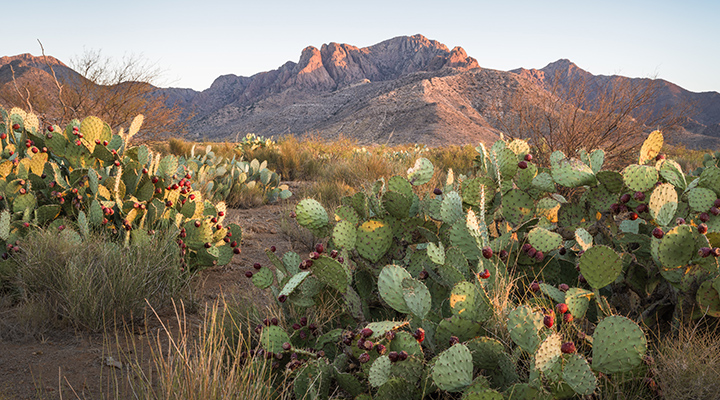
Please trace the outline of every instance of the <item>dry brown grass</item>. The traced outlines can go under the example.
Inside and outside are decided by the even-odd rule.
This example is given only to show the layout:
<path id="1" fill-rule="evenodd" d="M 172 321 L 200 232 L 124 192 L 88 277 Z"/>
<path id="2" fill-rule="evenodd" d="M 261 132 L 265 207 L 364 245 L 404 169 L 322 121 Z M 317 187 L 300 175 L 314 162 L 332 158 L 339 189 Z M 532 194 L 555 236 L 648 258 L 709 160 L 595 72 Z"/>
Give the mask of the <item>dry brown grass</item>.
<path id="1" fill-rule="evenodd" d="M 656 373 L 655 378 L 665 398 L 676 400 L 692 400 L 716 399 L 720 398 L 720 336 L 715 329 L 696 327 L 694 328 L 683 327 L 676 336 L 668 337 L 659 341 L 656 350 Z"/>

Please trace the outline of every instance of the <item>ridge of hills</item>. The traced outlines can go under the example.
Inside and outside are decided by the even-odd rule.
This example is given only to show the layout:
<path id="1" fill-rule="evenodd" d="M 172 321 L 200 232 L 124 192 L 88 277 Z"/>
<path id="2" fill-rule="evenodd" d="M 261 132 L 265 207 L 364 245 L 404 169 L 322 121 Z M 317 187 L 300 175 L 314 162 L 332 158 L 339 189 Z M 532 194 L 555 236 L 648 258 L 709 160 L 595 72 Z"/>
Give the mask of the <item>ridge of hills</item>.
<path id="1" fill-rule="evenodd" d="M 246 77 L 229 74 L 218 77 L 208 89 L 201 91 L 177 88 L 155 88 L 154 93 L 165 96 L 166 104 L 179 107 L 188 118 L 186 137 L 192 139 L 237 140 L 249 132 L 264 136 L 309 135 L 330 139 L 340 136 L 356 139 L 360 144 L 379 143 L 384 144 L 421 143 L 433 146 L 447 144 L 472 144 L 494 141 L 499 135 L 497 114 L 508 100 L 519 93 L 549 93 L 553 86 L 571 85 L 574 79 L 582 78 L 595 87 L 629 81 L 636 82 L 643 79 L 590 74 L 565 58 L 552 63 L 541 69 L 520 69 L 501 71 L 483 68 L 460 47 L 450 49 L 443 44 L 420 35 L 393 38 L 362 49 L 348 44 L 332 43 L 322 45 L 320 49 L 310 46 L 303 50 L 297 63 L 289 61 L 276 69 Z M 690 112 L 673 136 L 674 141 L 692 147 L 714 148 L 720 146 L 720 92 L 693 93 L 665 80 L 656 80 L 660 85 L 656 101 L 650 106 L 658 110 L 670 106 L 684 107 Z M 59 81 L 78 82 L 84 78 L 56 58 L 46 58 L 23 55 L 0 58 L 0 87 L 13 84 L 9 65 L 14 67 L 16 80 L 20 86 L 31 83 L 45 96 L 57 96 L 57 90 L 48 65 L 52 65 Z"/>

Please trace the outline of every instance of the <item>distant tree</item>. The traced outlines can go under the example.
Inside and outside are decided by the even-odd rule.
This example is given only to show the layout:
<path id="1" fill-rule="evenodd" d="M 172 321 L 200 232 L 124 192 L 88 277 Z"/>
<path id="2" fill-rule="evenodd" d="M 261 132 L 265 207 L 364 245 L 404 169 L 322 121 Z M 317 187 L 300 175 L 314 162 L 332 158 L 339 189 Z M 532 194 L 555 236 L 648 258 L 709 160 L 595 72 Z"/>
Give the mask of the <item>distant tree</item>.
<path id="1" fill-rule="evenodd" d="M 42 114 L 45 120 L 62 125 L 75 118 L 79 119 L 92 115 L 99 117 L 108 123 L 114 130 L 120 127 L 127 127 L 138 113 L 144 115 L 144 122 L 140 136 L 147 138 L 181 129 L 181 111 L 178 107 L 168 106 L 165 97 L 157 91 L 156 85 L 161 76 L 161 71 L 138 55 L 125 56 L 120 62 L 104 56 L 100 51 L 88 50 L 78 57 L 71 59 L 69 66 L 80 75 L 69 73 L 56 73 L 57 66 L 53 67 L 50 63 L 45 64 L 53 76 L 54 87 L 34 87 L 40 84 L 27 83 L 23 88 L 14 82 L 13 90 L 5 90 L 1 97 L 10 105 L 25 108 L 33 108 L 34 112 Z"/>
<path id="2" fill-rule="evenodd" d="M 657 102 L 661 84 L 659 80 L 645 79 L 639 80 L 619 77 L 593 81 L 586 77 L 578 75 L 563 78 L 557 73 L 543 92 L 524 84 L 499 106 L 493 109 L 497 127 L 510 137 L 527 139 L 537 147 L 539 159 L 547 162 L 550 153 L 559 149 L 569 156 L 577 156 L 577 151 L 584 148 L 588 151 L 600 148 L 606 151 L 606 166 L 618 166 L 636 155 L 633 150 L 640 145 L 650 130 L 674 127 L 681 121 L 683 110 L 659 107 Z"/>

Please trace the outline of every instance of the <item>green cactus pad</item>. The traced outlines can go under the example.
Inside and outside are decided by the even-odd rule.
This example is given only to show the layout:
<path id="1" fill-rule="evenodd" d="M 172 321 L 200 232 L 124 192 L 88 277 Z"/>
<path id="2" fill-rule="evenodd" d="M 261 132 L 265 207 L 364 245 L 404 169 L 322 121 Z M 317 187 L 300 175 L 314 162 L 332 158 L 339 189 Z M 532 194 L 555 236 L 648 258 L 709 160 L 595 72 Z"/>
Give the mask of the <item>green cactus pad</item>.
<path id="1" fill-rule="evenodd" d="M 445 263 L 445 250 L 441 241 L 436 246 L 435 243 L 429 242 L 426 249 L 427 255 L 430 260 L 436 264 L 440 264 L 441 265 Z"/>
<path id="2" fill-rule="evenodd" d="M 416 385 L 414 383 L 410 384 L 406 379 L 398 377 L 389 378 L 386 383 L 379 388 L 376 394 L 371 398 L 374 400 L 410 400 L 419 398 L 421 396 Z M 360 396 L 354 400 L 370 400 L 369 394 L 367 398 L 362 398 Z"/>
<path id="3" fill-rule="evenodd" d="M 528 242 L 537 250 L 546 253 L 559 247 L 562 243 L 562 236 L 559 234 L 540 227 L 535 227 L 528 234 Z"/>
<path id="4" fill-rule="evenodd" d="M 472 383 L 472 375 L 473 369 L 471 352 L 464 344 L 457 344 L 442 352 L 438 357 L 432 369 L 432 377 L 435 384 L 441 389 L 450 392 L 456 392 L 461 390 Z"/>
<path id="5" fill-rule="evenodd" d="M 544 316 L 540 313 L 536 312 L 527 305 L 521 305 L 509 313 L 507 326 L 512 340 L 521 348 L 527 352 L 533 354 L 541 342 L 539 334 L 540 330 L 544 328 Z"/>
<path id="6" fill-rule="evenodd" d="M 265 289 L 271 286 L 273 282 L 274 278 L 273 271 L 266 267 L 264 267 L 259 270 L 255 271 L 252 277 L 252 281 L 255 286 L 261 289 Z"/>
<path id="7" fill-rule="evenodd" d="M 532 187 L 542 192 L 555 192 L 556 188 L 555 189 L 555 184 L 552 177 L 549 173 L 545 172 L 541 172 L 534 177 L 532 181 Z"/>
<path id="8" fill-rule="evenodd" d="M 476 368 L 484 369 L 488 370 L 498 368 L 499 359 L 506 356 L 504 345 L 496 339 L 483 336 L 484 337 L 475 338 L 465 343 L 471 352 L 473 359 L 473 363 Z"/>
<path id="9" fill-rule="evenodd" d="M 457 315 L 453 315 L 451 318 L 442 320 L 437 326 L 434 338 L 437 345 L 444 347 L 448 345 L 451 336 L 457 336 L 461 342 L 469 340 L 478 336 L 482 331 L 482 326 L 475 321 L 473 321 L 458 317 Z"/>
<path id="10" fill-rule="evenodd" d="M 588 231 L 583 228 L 579 228 L 575 230 L 575 238 L 576 242 L 582 251 L 588 250 L 593 244 L 593 238 Z"/>
<path id="11" fill-rule="evenodd" d="M 658 179 L 658 174 L 656 169 L 652 166 L 637 165 L 633 164 L 628 166 L 622 171 L 623 181 L 630 190 L 635 191 L 646 192 L 654 187 Z"/>
<path id="12" fill-rule="evenodd" d="M 365 387 L 359 379 L 353 375 L 349 373 L 340 373 L 336 370 L 334 377 L 340 387 L 354 398 L 361 395 L 365 391 Z"/>
<path id="13" fill-rule="evenodd" d="M 355 225 L 351 222 L 347 220 L 340 220 L 335 226 L 333 230 L 332 236 L 333 242 L 337 247 L 342 248 L 349 250 L 353 250 L 355 248 L 357 236 L 357 231 Z"/>
<path id="14" fill-rule="evenodd" d="M 647 349 L 647 342 L 643 331 L 634 321 L 622 316 L 609 316 L 601 321 L 597 326 L 593 336 L 592 369 L 599 372 L 608 373 L 617 373 L 630 371 L 641 364 L 644 355 Z"/>
<path id="15" fill-rule="evenodd" d="M 354 226 L 358 226 L 360 219 L 356 211 L 352 207 L 347 205 L 339 206 L 335 211 L 335 221 L 341 221 L 345 220 L 349 222 Z"/>
<path id="16" fill-rule="evenodd" d="M 546 372 L 555 367 L 555 365 L 561 358 L 562 353 L 561 350 L 562 339 L 559 333 L 553 333 L 547 337 L 542 341 L 535 354 L 535 368 L 542 372 Z"/>
<path id="17" fill-rule="evenodd" d="M 502 199 L 503 216 L 513 225 L 518 225 L 534 213 L 535 208 L 533 199 L 526 193 L 522 191 L 513 189 L 509 191 Z"/>
<path id="18" fill-rule="evenodd" d="M 614 196 L 602 185 L 598 185 L 587 190 L 583 195 L 583 197 L 588 203 L 592 212 L 604 212 L 610 210 L 611 205 L 615 202 Z"/>
<path id="19" fill-rule="evenodd" d="M 452 225 L 450 232 L 450 241 L 453 246 L 461 250 L 467 259 L 473 261 L 478 260 L 481 256 L 481 250 L 478 245 L 476 238 L 472 236 L 464 220 L 461 220 Z"/>
<path id="20" fill-rule="evenodd" d="M 589 291 L 581 288 L 571 287 L 565 294 L 564 304 L 565 302 L 568 307 L 568 311 L 576 318 L 584 318 L 590 303 L 590 299 L 595 296 L 594 292 Z"/>
<path id="21" fill-rule="evenodd" d="M 453 288 L 449 300 L 450 307 L 452 308 L 453 314 L 458 316 L 464 319 L 479 322 L 483 322 L 489 319 L 493 313 L 492 307 L 486 293 L 475 285 L 469 282 L 466 281 L 457 283 Z"/>
<path id="22" fill-rule="evenodd" d="M 596 176 L 599 182 L 602 183 L 605 188 L 612 193 L 620 193 L 624 187 L 623 178 L 621 174 L 617 172 L 604 170 L 596 173 Z"/>
<path id="23" fill-rule="evenodd" d="M 53 204 L 49 204 L 38 207 L 35 211 L 38 224 L 43 225 L 52 221 L 59 215 L 62 210 L 60 205 Z M 92 223 L 93 227 L 94 226 L 99 226 L 102 221 L 102 211 L 100 208 L 100 220 L 96 223 L 98 224 Z M 89 212 L 92 214 L 92 207 L 91 207 Z M 96 200 L 92 204 L 98 204 Z M 91 222 L 95 222 L 92 220 L 93 214 L 91 216 Z"/>
<path id="24" fill-rule="evenodd" d="M 395 265 L 387 265 L 382 270 L 378 278 L 378 290 L 382 299 L 395 310 L 402 313 L 410 313 L 411 311 L 405 302 L 403 294 L 403 280 L 407 278 L 412 279 L 411 275 L 403 268 Z"/>
<path id="25" fill-rule="evenodd" d="M 431 218 L 439 221 L 442 220 L 441 211 L 441 207 L 442 201 L 438 198 L 426 198 L 421 202 L 421 206 L 423 213 L 424 213 Z"/>
<path id="26" fill-rule="evenodd" d="M 556 287 L 545 283 L 541 283 L 539 284 L 541 292 L 552 299 L 558 303 L 565 303 L 565 293 L 561 291 Z"/>
<path id="27" fill-rule="evenodd" d="M 458 193 L 454 191 L 445 194 L 441 204 L 440 213 L 442 221 L 448 224 L 452 225 L 457 221 L 463 218 L 465 214 L 463 210 L 462 203 L 462 199 Z"/>
<path id="28" fill-rule="evenodd" d="M 689 225 L 679 225 L 664 234 L 659 245 L 658 252 L 659 261 L 664 269 L 675 269 L 687 265 L 693 258 L 697 250 L 694 245 L 693 231 L 693 227 Z"/>
<path id="29" fill-rule="evenodd" d="M 605 158 L 605 154 L 604 150 L 600 149 L 595 149 L 590 155 L 590 161 L 589 165 L 591 166 L 593 173 L 597 174 L 601 170 L 604 163 Z"/>
<path id="30" fill-rule="evenodd" d="M 377 340 L 385 337 L 386 333 L 390 331 L 397 331 L 401 327 L 407 325 L 407 322 L 391 321 L 380 321 L 367 324 L 364 328 L 370 328 L 373 332 L 369 339 L 373 340 Z"/>
<path id="31" fill-rule="evenodd" d="M 349 278 L 343 266 L 337 261 L 327 256 L 324 255 L 314 261 L 312 268 L 313 275 L 317 277 L 319 281 L 329 286 L 342 293 L 344 293 L 349 282 Z"/>
<path id="32" fill-rule="evenodd" d="M 373 263 L 378 261 L 385 254 L 392 244 L 392 228 L 384 222 L 375 220 L 365 221 L 358 229 L 357 234 L 356 247 L 359 254 Z"/>
<path id="33" fill-rule="evenodd" d="M 564 356 L 565 360 L 563 371 L 563 380 L 577 393 L 584 396 L 589 396 L 594 392 L 597 386 L 597 380 L 586 359 L 577 353 L 575 353 Z"/>
<path id="34" fill-rule="evenodd" d="M 526 169 L 518 169 L 514 179 L 515 183 L 519 189 L 526 190 L 530 189 L 532 187 L 532 183 L 538 172 L 537 168 L 533 163 L 528 163 Z"/>
<path id="35" fill-rule="evenodd" d="M 412 202 L 411 198 L 399 192 L 392 191 L 388 190 L 383 195 L 383 206 L 388 213 L 392 216 L 399 219 L 408 218 Z"/>
<path id="36" fill-rule="evenodd" d="M 648 137 L 644 142 L 641 148 L 639 158 L 638 164 L 642 165 L 647 163 L 649 161 L 654 160 L 659 153 L 663 145 L 664 141 L 662 133 L 658 130 L 657 130 L 650 133 Z"/>
<path id="37" fill-rule="evenodd" d="M 260 337 L 260 343 L 263 348 L 267 351 L 275 353 L 284 352 L 282 347 L 283 343 L 290 342 L 290 338 L 284 330 L 278 326 L 271 325 L 269 326 L 263 326 Z"/>
<path id="38" fill-rule="evenodd" d="M 319 202 L 313 199 L 303 199 L 297 204 L 296 209 L 297 221 L 300 225 L 311 229 L 318 230 L 326 226 L 329 221 L 328 216 L 326 211 Z"/>
<path id="39" fill-rule="evenodd" d="M 666 159 L 661 161 L 659 172 L 662 177 L 668 182 L 674 186 L 681 190 L 685 190 L 687 186 L 687 182 L 685 176 L 682 171 L 682 168 L 675 160 Z"/>
<path id="40" fill-rule="evenodd" d="M 591 168 L 579 160 L 565 158 L 563 159 L 552 163 L 551 173 L 554 181 L 561 186 L 569 187 L 590 186 L 595 185 L 597 181 Z"/>
<path id="41" fill-rule="evenodd" d="M 692 189 L 687 193 L 688 199 L 688 203 L 691 209 L 697 212 L 706 212 L 712 207 L 714 202 L 717 198 L 715 194 L 712 190 L 698 187 Z"/>
<path id="42" fill-rule="evenodd" d="M 401 351 L 406 351 L 410 356 L 414 356 L 422 359 L 423 355 L 423 351 L 421 346 L 415 338 L 409 333 L 405 331 L 400 331 L 396 333 L 395 338 L 389 343 L 388 350 L 400 352 Z"/>
<path id="43" fill-rule="evenodd" d="M 420 158 L 415 161 L 414 166 L 408 170 L 408 179 L 412 185 L 417 186 L 422 185 L 429 182 L 432 177 L 434 173 L 434 166 L 428 159 L 424 158 Z"/>
<path id="44" fill-rule="evenodd" d="M 405 304 L 413 314 L 422 319 L 426 317 L 431 308 L 432 298 L 430 293 L 425 284 L 411 277 L 402 279 L 402 293 Z"/>
<path id="45" fill-rule="evenodd" d="M 622 271 L 622 261 L 619 255 L 615 251 L 608 247 L 603 245 L 597 245 L 590 248 L 580 257 L 579 266 L 581 272 L 591 287 L 596 288 L 602 288 L 615 281 Z"/>
<path id="46" fill-rule="evenodd" d="M 503 394 L 502 394 L 493 389 L 488 388 L 484 389 L 481 389 L 465 392 L 460 400 L 504 400 Z"/>
<path id="47" fill-rule="evenodd" d="M 519 383 L 513 385 L 504 392 L 507 400 L 553 400 L 553 396 L 548 393 L 542 392 L 537 389 L 529 384 L 525 383 Z"/>
<path id="48" fill-rule="evenodd" d="M 370 385 L 377 388 L 385 384 L 390 377 L 391 366 L 392 364 L 388 356 L 384 355 L 379 357 L 373 362 L 368 374 L 368 381 Z"/>
<path id="49" fill-rule="evenodd" d="M 696 294 L 696 300 L 700 309 L 700 311 L 712 317 L 720 317 L 720 296 L 718 293 L 711 280 L 707 280 L 701 284 Z"/>
<path id="50" fill-rule="evenodd" d="M 720 169 L 716 166 L 711 166 L 706 168 L 700 175 L 697 185 L 700 187 L 706 188 L 714 191 L 717 196 L 720 196 Z"/>
<path id="51" fill-rule="evenodd" d="M 677 192 L 672 184 L 665 183 L 659 185 L 653 190 L 648 203 L 651 215 L 660 226 L 668 226 L 671 222 L 677 210 L 678 204 L 678 197 Z"/>
<path id="52" fill-rule="evenodd" d="M 494 181 L 486 177 L 481 176 L 464 180 L 461 184 L 461 193 L 463 202 L 473 206 L 480 207 L 481 198 L 484 196 L 486 207 L 492 201 L 496 190 L 496 185 Z"/>

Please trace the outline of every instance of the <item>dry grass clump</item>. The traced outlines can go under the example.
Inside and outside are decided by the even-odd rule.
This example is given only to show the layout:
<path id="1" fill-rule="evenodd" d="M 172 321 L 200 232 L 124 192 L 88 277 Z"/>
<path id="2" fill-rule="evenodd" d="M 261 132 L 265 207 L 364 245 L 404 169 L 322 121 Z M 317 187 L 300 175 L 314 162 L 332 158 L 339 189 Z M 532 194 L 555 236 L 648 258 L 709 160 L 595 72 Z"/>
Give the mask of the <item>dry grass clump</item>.
<path id="1" fill-rule="evenodd" d="M 716 399 L 720 398 L 720 335 L 713 329 L 696 329 L 682 328 L 677 335 L 660 340 L 657 346 L 655 379 L 664 397 L 668 399 L 679 400 L 686 400 Z"/>
<path id="2" fill-rule="evenodd" d="M 180 256 L 175 240 L 177 233 L 174 229 L 156 232 L 150 240 L 140 240 L 127 247 L 98 235 L 93 235 L 79 242 L 71 236 L 53 229 L 36 232 L 26 237 L 21 244 L 21 251 L 13 257 L 17 267 L 16 284 L 23 294 L 22 308 L 36 310 L 30 313 L 19 311 L 17 316 L 41 314 L 48 324 L 67 325 L 92 331 L 99 331 L 119 320 L 128 320 L 142 316 L 146 298 L 158 306 L 179 294 L 187 279 L 180 272 Z"/>

